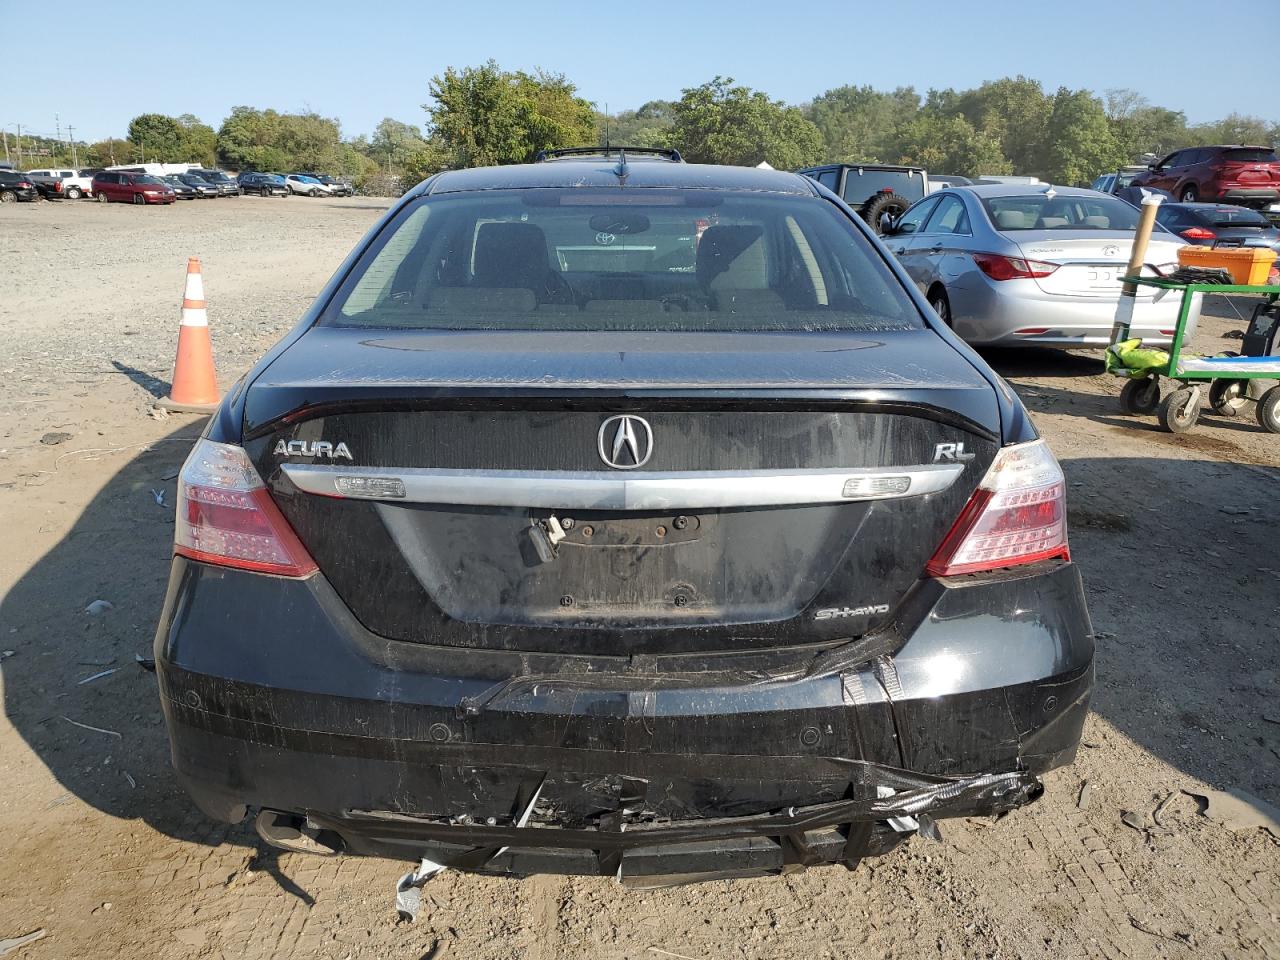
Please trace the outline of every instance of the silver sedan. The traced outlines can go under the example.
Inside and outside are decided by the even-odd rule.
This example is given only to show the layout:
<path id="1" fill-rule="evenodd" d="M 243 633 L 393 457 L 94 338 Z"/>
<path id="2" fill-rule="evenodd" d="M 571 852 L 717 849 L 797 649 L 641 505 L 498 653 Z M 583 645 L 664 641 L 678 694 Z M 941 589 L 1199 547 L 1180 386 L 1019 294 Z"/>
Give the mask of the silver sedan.
<path id="1" fill-rule="evenodd" d="M 1092 190 L 1047 186 L 998 184 L 951 188 L 929 195 L 906 210 L 883 239 L 944 321 L 969 343 L 991 345 L 1046 344 L 1087 347 L 1108 345 L 1140 212 L 1132 205 Z M 1167 344 L 1172 340 L 1181 294 L 1141 287 L 1136 300 L 1131 333 L 1151 344 Z M 1157 224 L 1145 260 L 1163 271 L 1176 269 L 1180 239 Z M 1198 311 L 1193 308 L 1189 332 L 1193 332 Z"/>

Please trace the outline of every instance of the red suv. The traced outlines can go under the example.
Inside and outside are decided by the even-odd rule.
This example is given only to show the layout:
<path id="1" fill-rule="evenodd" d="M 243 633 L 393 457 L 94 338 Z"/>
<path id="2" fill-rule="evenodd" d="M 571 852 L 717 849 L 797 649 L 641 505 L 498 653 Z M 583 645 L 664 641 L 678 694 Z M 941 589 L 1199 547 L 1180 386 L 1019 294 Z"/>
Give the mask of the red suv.
<path id="1" fill-rule="evenodd" d="M 1280 201 L 1280 160 L 1272 148 L 1258 146 L 1220 145 L 1179 150 L 1165 157 L 1134 180 L 1133 185 L 1165 189 L 1182 202 L 1221 201 L 1249 206 L 1263 207 Z"/>
<path id="2" fill-rule="evenodd" d="M 95 175 L 92 184 L 93 192 L 98 201 L 104 203 L 114 201 L 141 204 L 155 203 L 168 204 L 175 202 L 177 196 L 171 186 L 158 178 L 147 174 L 116 171 L 104 171 Z"/>

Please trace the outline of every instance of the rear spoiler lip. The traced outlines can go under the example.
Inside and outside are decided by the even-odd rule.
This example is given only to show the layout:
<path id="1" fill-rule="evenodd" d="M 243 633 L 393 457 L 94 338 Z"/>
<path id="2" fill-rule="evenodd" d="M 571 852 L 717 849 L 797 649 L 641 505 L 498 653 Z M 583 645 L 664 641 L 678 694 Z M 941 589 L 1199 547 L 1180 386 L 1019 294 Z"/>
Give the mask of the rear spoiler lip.
<path id="1" fill-rule="evenodd" d="M 298 423 L 340 413 L 385 412 L 410 412 L 428 410 L 488 409 L 501 410 L 580 409 L 602 412 L 652 411 L 665 410 L 711 411 L 750 409 L 766 411 L 856 412 L 893 414 L 916 417 L 961 429 L 1002 446 L 1005 442 L 998 431 L 931 400 L 937 399 L 938 388 L 887 390 L 880 388 L 862 390 L 780 389 L 662 389 L 474 388 L 432 387 L 413 393 L 406 389 L 391 398 L 377 385 L 362 385 L 351 388 L 351 396 L 338 399 L 305 402 L 260 422 L 251 424 L 246 406 L 242 442 L 249 443 Z M 952 391 L 970 393 L 974 387 L 955 387 Z"/>

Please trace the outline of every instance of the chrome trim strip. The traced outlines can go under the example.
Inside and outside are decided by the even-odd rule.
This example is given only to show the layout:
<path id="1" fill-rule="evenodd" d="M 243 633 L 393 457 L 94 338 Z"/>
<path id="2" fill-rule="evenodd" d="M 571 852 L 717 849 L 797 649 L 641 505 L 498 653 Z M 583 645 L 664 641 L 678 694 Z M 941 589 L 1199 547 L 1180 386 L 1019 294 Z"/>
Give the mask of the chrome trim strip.
<path id="1" fill-rule="evenodd" d="M 940 492 L 950 487 L 964 470 L 963 464 L 948 464 L 846 469 L 670 472 L 588 472 L 355 467 L 284 463 L 280 468 L 293 484 L 305 492 L 331 497 L 352 498 L 352 494 L 338 492 L 338 478 L 397 480 L 403 485 L 404 496 L 384 496 L 377 493 L 378 485 L 366 484 L 373 492 L 357 498 L 390 502 L 562 509 L 591 509 L 629 511 L 678 509 L 687 510 L 744 507 L 789 506 L 896 499 Z"/>

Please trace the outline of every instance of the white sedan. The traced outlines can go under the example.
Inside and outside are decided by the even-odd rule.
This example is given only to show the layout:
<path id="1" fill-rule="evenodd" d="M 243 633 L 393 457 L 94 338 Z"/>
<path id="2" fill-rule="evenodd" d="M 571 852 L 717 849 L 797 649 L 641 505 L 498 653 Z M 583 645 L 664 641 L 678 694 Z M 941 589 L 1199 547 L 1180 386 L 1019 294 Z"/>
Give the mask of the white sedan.
<path id="1" fill-rule="evenodd" d="M 296 174 L 290 174 L 285 177 L 285 182 L 291 193 L 315 197 L 325 195 L 331 195 L 332 189 L 314 177 Z"/>

